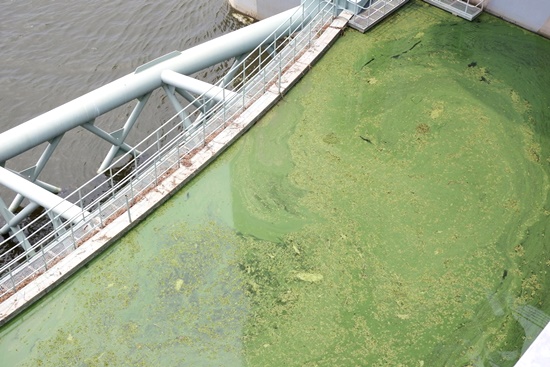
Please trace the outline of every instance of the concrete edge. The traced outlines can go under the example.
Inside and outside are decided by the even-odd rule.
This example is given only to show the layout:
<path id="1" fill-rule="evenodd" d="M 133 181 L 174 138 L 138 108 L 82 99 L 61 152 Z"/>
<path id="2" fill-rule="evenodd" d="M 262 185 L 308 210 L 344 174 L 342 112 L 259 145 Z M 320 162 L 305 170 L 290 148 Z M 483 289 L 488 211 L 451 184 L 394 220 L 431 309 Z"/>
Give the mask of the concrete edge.
<path id="1" fill-rule="evenodd" d="M 525 352 L 520 358 L 514 366 L 515 367 L 546 367 L 550 366 L 550 322 L 541 332 L 535 339 Z"/>
<path id="2" fill-rule="evenodd" d="M 492 10 L 485 7 L 483 11 L 489 14 L 521 28 L 528 31 L 543 37 L 550 39 L 550 16 L 546 23 L 539 29 L 534 28 L 530 26 L 505 15 Z"/>

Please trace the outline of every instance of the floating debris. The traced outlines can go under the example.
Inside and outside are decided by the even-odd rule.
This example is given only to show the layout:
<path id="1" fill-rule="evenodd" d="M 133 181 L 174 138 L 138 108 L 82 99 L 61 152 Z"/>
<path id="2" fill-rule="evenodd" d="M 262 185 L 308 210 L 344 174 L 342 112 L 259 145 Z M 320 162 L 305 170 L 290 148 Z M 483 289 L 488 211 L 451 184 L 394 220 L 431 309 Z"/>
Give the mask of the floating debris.
<path id="1" fill-rule="evenodd" d="M 302 281 L 307 282 L 314 283 L 319 282 L 323 280 L 323 276 L 321 274 L 315 273 L 310 273 L 300 272 L 295 275 L 296 278 Z"/>
<path id="2" fill-rule="evenodd" d="M 236 20 L 245 25 L 249 25 L 255 22 L 255 19 L 246 15 L 239 13 L 233 12 L 232 15 Z"/>

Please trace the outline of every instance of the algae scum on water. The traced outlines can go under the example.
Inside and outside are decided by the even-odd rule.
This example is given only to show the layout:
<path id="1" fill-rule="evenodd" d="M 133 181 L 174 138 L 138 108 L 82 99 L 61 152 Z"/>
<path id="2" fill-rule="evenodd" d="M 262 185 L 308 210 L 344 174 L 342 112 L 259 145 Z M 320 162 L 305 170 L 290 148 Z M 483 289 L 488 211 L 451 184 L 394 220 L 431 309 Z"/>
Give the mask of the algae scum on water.
<path id="1" fill-rule="evenodd" d="M 415 0 L 365 35 L 349 30 L 297 86 L 265 118 L 177 196 L 93 263 L 0 332 L 0 353 L 10 366 L 54 366 L 155 365 L 178 366 L 512 366 L 550 319 L 549 284 L 550 257 L 545 236 L 550 216 L 549 193 L 550 42 L 485 14 L 471 24 Z"/>

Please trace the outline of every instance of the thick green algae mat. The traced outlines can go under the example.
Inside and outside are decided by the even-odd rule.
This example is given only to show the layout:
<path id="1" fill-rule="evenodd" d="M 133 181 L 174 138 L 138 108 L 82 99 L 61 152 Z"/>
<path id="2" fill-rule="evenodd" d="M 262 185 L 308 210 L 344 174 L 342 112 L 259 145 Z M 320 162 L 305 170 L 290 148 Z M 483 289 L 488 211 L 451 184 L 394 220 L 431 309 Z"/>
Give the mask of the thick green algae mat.
<path id="1" fill-rule="evenodd" d="M 549 182 L 550 84 L 550 42 L 485 14 L 471 24 L 415 0 L 365 36 L 349 30 L 272 112 L 185 189 L 112 248 L 23 315 L 0 330 L 0 355 L 5 366 L 184 366 L 512 366 L 550 318 L 549 272 L 550 255 L 545 234 L 550 224 Z"/>

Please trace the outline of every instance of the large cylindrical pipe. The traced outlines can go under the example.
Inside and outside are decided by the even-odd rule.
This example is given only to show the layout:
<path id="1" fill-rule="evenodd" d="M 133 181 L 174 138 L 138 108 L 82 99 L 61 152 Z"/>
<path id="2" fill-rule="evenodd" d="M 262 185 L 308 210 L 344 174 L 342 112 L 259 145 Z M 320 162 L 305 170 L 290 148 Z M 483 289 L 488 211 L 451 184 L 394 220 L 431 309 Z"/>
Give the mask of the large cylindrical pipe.
<path id="1" fill-rule="evenodd" d="M 4 235 L 9 232 L 10 228 L 14 227 L 18 225 L 26 218 L 30 215 L 41 206 L 33 202 L 32 202 L 28 204 L 19 212 L 4 225 L 0 230 L 0 235 Z"/>
<path id="2" fill-rule="evenodd" d="M 285 12 L 191 48 L 168 60 L 157 63 L 125 76 L 52 110 L 0 134 L 0 163 L 8 160 L 42 143 L 52 139 L 107 112 L 146 94 L 161 86 L 162 82 L 160 75 L 163 70 L 173 70 L 182 74 L 191 74 L 223 61 L 251 51 L 279 28 L 281 34 L 288 31 L 286 26 L 298 27 L 303 20 L 303 12 L 301 7 L 296 7 Z"/>
<path id="3" fill-rule="evenodd" d="M 193 78 L 170 70 L 166 70 L 161 73 L 161 78 L 164 83 L 183 89 L 195 94 L 202 95 L 208 99 L 211 99 L 217 102 L 227 99 L 232 99 L 238 94 L 228 90 Z"/>
<path id="4" fill-rule="evenodd" d="M 21 194 L 26 197 L 31 201 L 38 204 L 46 209 L 50 209 L 54 213 L 67 220 L 78 222 L 82 215 L 90 215 L 90 213 L 60 197 L 42 188 L 22 177 L 0 166 L 0 184 L 12 190 Z"/>

